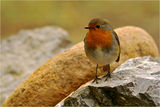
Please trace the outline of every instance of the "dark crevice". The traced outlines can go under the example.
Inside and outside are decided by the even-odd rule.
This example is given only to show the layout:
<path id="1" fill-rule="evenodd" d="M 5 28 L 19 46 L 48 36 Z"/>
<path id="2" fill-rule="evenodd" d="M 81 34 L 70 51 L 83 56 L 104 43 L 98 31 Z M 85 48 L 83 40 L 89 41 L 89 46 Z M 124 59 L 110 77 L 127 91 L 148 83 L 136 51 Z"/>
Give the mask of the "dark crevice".
<path id="1" fill-rule="evenodd" d="M 113 106 L 154 106 L 155 105 L 154 102 L 146 102 L 149 100 L 145 101 L 141 101 L 143 100 L 136 97 L 122 94 L 120 94 L 116 88 L 103 88 L 103 89 L 105 92 L 107 97 L 108 97 L 112 100 Z M 147 98 L 148 97 L 144 98 L 147 99 Z"/>
<path id="2" fill-rule="evenodd" d="M 92 95 L 94 100 L 95 100 L 96 103 L 98 103 L 98 105 L 102 106 L 109 106 L 113 105 L 111 99 L 109 97 L 105 96 L 105 94 L 102 89 L 95 87 L 89 86 L 90 91 L 90 95 Z M 105 104 L 106 105 L 104 105 L 104 104 Z"/>
<path id="3" fill-rule="evenodd" d="M 155 106 L 154 102 L 148 99 L 148 97 L 145 97 L 143 101 L 142 99 L 135 96 L 136 97 L 132 96 L 129 96 L 129 94 L 122 94 L 116 89 L 118 88 L 102 87 L 98 87 L 100 88 L 94 87 L 90 87 L 91 92 L 91 96 L 92 94 L 95 100 L 98 104 L 98 105 L 103 106 Z M 143 93 L 141 96 L 144 95 Z M 107 100 L 109 101 L 106 101 Z"/>

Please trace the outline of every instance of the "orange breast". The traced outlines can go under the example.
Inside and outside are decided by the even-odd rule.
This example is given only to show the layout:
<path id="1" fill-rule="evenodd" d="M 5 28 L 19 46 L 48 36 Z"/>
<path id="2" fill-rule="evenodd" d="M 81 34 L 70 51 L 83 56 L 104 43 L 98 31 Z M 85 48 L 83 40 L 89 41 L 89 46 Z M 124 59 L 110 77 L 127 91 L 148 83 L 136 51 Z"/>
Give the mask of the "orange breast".
<path id="1" fill-rule="evenodd" d="M 112 38 L 113 40 L 112 35 L 109 31 L 102 31 L 100 28 L 99 30 L 91 31 L 88 32 L 86 36 L 86 43 L 88 47 L 89 48 L 93 48 L 94 49 L 98 46 L 102 48 L 102 49 L 107 48 L 109 48 L 112 44 Z"/>

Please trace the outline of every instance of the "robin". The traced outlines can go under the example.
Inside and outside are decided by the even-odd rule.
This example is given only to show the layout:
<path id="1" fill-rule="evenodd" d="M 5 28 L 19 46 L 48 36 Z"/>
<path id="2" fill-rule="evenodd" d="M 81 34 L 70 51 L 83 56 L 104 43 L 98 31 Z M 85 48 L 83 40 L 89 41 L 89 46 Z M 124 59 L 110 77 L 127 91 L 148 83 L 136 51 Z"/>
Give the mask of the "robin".
<path id="1" fill-rule="evenodd" d="M 118 37 L 116 33 L 108 23 L 104 19 L 94 18 L 89 22 L 88 27 L 85 27 L 85 29 L 88 29 L 88 33 L 86 35 L 84 39 L 84 45 L 86 56 L 93 62 L 97 64 L 96 69 L 96 73 L 95 78 L 93 82 L 99 83 L 96 81 L 99 79 L 97 75 L 97 70 L 99 65 L 104 66 L 103 70 L 106 70 L 104 69 L 108 68 L 108 72 L 107 73 L 104 77 L 106 77 L 106 81 L 109 78 L 111 78 L 110 68 L 110 64 L 115 61 L 118 62 L 120 59 L 120 54 L 121 50 L 120 47 L 120 43 Z"/>

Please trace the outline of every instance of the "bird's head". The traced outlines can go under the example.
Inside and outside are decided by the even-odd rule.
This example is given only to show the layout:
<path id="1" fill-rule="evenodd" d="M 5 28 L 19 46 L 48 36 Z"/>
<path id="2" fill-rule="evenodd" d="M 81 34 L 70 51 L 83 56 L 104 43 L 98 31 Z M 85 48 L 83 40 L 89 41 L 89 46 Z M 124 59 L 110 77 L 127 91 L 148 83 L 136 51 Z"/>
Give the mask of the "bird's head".
<path id="1" fill-rule="evenodd" d="M 108 24 L 106 20 L 98 18 L 96 18 L 92 19 L 89 23 L 87 28 L 86 26 L 85 29 L 89 29 L 89 31 L 98 31 L 96 32 L 100 31 L 104 31 L 109 30 L 107 31 L 112 31 L 112 27 Z"/>

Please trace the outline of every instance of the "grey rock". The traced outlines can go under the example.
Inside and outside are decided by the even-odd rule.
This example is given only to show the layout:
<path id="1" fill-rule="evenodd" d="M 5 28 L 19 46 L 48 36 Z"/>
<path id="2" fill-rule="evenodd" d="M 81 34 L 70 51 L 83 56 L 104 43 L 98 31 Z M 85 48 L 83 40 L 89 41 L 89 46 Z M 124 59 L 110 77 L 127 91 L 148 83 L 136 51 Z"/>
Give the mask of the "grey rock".
<path id="1" fill-rule="evenodd" d="M 160 61 L 159 59 L 155 59 L 149 56 L 145 56 L 147 57 L 137 58 L 131 59 L 127 61 L 115 70 L 112 74 L 112 78 L 111 78 L 106 81 L 104 77 L 100 80 L 98 84 L 90 82 L 89 82 L 83 86 L 82 85 L 79 89 L 72 93 L 66 98 L 56 105 L 56 107 L 69 106 L 87 106 L 91 107 L 102 106 L 160 106 Z"/>
<path id="2" fill-rule="evenodd" d="M 46 26 L 48 27 L 44 27 L 31 30 L 23 30 L 21 31 L 17 34 L 9 37 L 1 41 L 0 48 L 1 46 L 0 63 L 0 82 L 0 96 L 1 94 L 0 101 L 0 106 L 2 103 L 13 90 L 29 75 L 37 68 L 52 57 L 57 54 L 72 46 L 72 44 L 70 40 L 69 39 L 68 33 L 64 30 L 58 27 L 50 26 Z"/>

